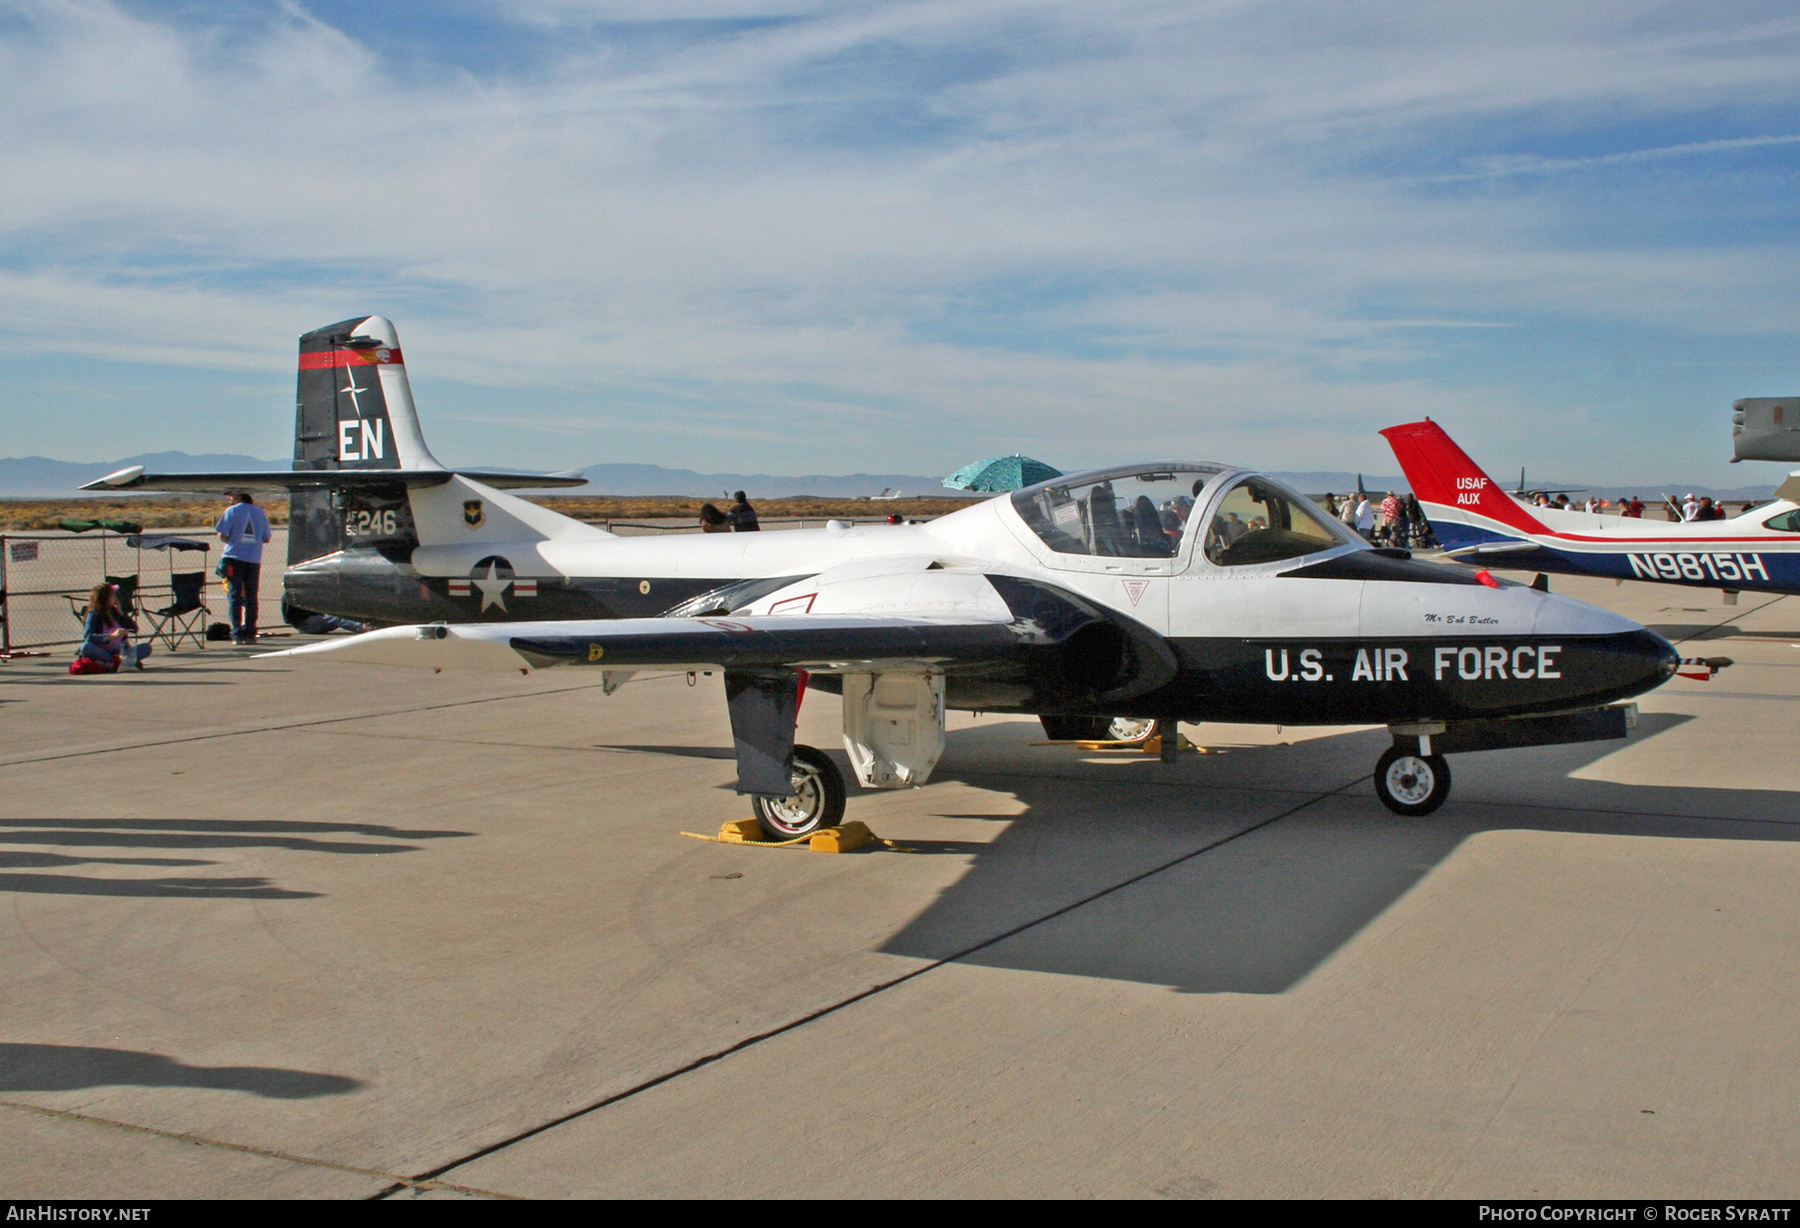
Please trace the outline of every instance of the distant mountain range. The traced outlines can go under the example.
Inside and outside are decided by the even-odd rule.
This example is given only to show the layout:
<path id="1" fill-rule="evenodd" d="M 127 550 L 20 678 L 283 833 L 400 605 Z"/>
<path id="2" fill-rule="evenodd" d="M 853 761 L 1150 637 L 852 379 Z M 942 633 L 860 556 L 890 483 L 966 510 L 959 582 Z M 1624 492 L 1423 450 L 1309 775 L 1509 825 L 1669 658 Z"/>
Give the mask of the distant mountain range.
<path id="1" fill-rule="evenodd" d="M 134 456 L 110 462 L 78 463 L 34 457 L 0 459 L 0 498 L 47 498 L 80 497 L 79 486 L 133 465 L 142 465 L 151 472 L 217 472 L 279 470 L 290 467 L 290 460 L 270 461 L 236 454 L 209 454 L 195 455 L 174 451 Z"/>
<path id="2" fill-rule="evenodd" d="M 590 485 L 566 493 L 622 496 L 679 495 L 715 498 L 742 488 L 754 499 L 806 495 L 848 498 L 898 491 L 912 497 L 955 496 L 961 493 L 943 488 L 940 477 L 911 474 L 873 474 L 781 476 L 762 474 L 705 473 L 657 466 L 613 463 L 585 466 Z M 229 454 L 192 454 L 170 451 L 85 464 L 34 457 L 0 459 L 0 498 L 79 498 L 79 486 L 128 466 L 141 465 L 151 472 L 212 472 L 285 470 L 292 462 Z M 1583 489 L 1607 499 L 1635 493 L 1649 502 L 1662 493 L 1682 496 L 1689 492 L 1735 501 L 1767 498 L 1787 472 L 1770 467 L 1766 484 L 1723 489 L 1685 483 L 1642 483 L 1634 486 L 1600 485 Z M 1366 492 L 1409 491 L 1406 482 L 1397 476 L 1314 471 L 1310 472 L 1271 472 L 1271 476 L 1307 494 L 1353 492 L 1360 477 Z M 1544 481 L 1545 488 L 1574 484 Z"/>
<path id="3" fill-rule="evenodd" d="M 743 488 L 753 499 L 811 494 L 844 498 L 901 491 L 910 496 L 953 496 L 960 493 L 943 488 L 940 477 L 905 474 L 875 474 L 780 476 L 761 474 L 708 473 L 635 464 L 598 464 L 584 467 L 591 485 L 565 493 L 605 495 L 682 495 L 712 498 Z M 237 454 L 188 454 L 174 451 L 133 456 L 108 462 L 78 463 L 34 457 L 0 459 L 0 498 L 80 497 L 79 486 L 130 466 L 141 465 L 149 472 L 190 472 L 277 471 L 290 468 L 290 460 L 266 460 Z M 526 472 L 499 467 L 483 466 L 494 472 Z"/>
<path id="4" fill-rule="evenodd" d="M 751 499 L 809 495 L 849 498 L 899 492 L 911 497 L 954 496 L 960 493 L 942 487 L 942 478 L 908 474 L 875 474 L 779 476 L 763 474 L 706 473 L 651 465 L 615 464 L 593 464 L 582 469 L 589 480 L 589 487 L 565 493 L 631 496 L 660 495 L 685 495 L 716 499 L 742 488 Z"/>

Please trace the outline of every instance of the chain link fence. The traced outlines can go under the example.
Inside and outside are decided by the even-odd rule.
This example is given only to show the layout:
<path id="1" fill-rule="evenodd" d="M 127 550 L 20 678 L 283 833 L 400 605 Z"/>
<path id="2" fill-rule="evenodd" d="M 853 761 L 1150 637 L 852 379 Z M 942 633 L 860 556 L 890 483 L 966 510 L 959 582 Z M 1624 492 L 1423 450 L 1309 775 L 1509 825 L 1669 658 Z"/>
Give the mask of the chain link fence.
<path id="1" fill-rule="evenodd" d="M 84 615 L 90 589 L 104 581 L 133 589 L 131 603 L 133 611 L 163 607 L 173 602 L 171 574 L 199 571 L 208 575 L 208 588 L 204 593 L 210 607 L 223 611 L 223 591 L 210 569 L 214 561 L 209 543 L 190 535 L 155 533 L 126 535 L 104 532 L 83 534 L 49 533 L 0 535 L 0 652 L 76 645 L 82 641 Z M 153 544 L 173 538 L 199 542 L 208 549 L 154 548 Z"/>

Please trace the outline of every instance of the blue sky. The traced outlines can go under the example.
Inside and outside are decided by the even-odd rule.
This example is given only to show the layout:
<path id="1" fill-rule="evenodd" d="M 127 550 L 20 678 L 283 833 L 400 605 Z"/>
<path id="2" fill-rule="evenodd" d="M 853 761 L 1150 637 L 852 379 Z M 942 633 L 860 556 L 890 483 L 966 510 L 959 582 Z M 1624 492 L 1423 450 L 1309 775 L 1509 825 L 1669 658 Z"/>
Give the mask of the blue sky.
<path id="1" fill-rule="evenodd" d="M 106 0 L 0 0 L 0 381 L 0 452 L 93 461 L 160 449 L 288 453 L 296 334 L 363 311 L 395 319 L 432 446 L 446 461 L 553 468 L 611 460 L 740 472 L 944 472 L 992 452 L 1028 451 L 1065 467 L 1171 454 L 1295 469 L 1394 470 L 1377 428 L 1430 413 L 1491 467 L 1598 481 L 1776 482 L 1775 466 L 1727 466 L 1731 400 L 1799 391 L 1800 14 L 1789 4 L 1130 3 L 862 3 L 521 0 L 511 3 L 111 3 Z"/>

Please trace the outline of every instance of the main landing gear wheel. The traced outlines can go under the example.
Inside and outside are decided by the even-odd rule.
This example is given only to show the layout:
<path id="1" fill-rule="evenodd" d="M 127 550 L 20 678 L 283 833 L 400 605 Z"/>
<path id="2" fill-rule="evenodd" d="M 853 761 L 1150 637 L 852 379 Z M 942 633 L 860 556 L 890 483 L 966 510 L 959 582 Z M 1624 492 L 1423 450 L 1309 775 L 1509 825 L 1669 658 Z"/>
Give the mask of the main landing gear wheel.
<path id="1" fill-rule="evenodd" d="M 1141 742 L 1147 740 L 1157 732 L 1157 723 L 1154 719 L 1122 717 L 1097 717 L 1044 715 L 1039 717 L 1046 734 L 1052 741 L 1100 741 Z"/>
<path id="2" fill-rule="evenodd" d="M 1122 742 L 1144 742 L 1157 733 L 1160 724 L 1155 720 L 1147 718 L 1115 717 L 1108 721 L 1105 735 L 1107 740 Z"/>
<path id="3" fill-rule="evenodd" d="M 1388 749 L 1379 759 L 1374 772 L 1374 785 L 1377 796 L 1388 809 L 1399 815 L 1419 816 L 1431 813 L 1440 807 L 1450 792 L 1451 776 L 1445 756 L 1435 754 L 1422 756 L 1396 746 Z"/>
<path id="4" fill-rule="evenodd" d="M 839 825 L 845 812 L 846 791 L 842 776 L 834 762 L 823 752 L 810 746 L 795 745 L 790 779 L 796 791 L 794 796 L 752 795 L 753 811 L 765 833 L 773 840 L 791 840 Z"/>

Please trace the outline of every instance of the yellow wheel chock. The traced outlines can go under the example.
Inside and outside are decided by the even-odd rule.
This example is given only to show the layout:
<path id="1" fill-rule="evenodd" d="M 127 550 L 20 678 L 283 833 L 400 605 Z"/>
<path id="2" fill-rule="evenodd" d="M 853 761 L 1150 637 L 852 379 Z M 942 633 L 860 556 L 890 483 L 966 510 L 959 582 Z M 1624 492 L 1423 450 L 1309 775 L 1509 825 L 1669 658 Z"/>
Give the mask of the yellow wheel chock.
<path id="1" fill-rule="evenodd" d="M 724 823 L 716 836 L 682 831 L 681 836 L 710 842 L 753 846 L 763 848 L 785 848 L 806 844 L 813 852 L 842 853 L 870 844 L 879 844 L 892 851 L 909 852 L 904 845 L 878 837 L 861 821 L 853 821 L 785 841 L 772 841 L 764 838 L 760 823 L 754 817 Z"/>
<path id="2" fill-rule="evenodd" d="M 1083 740 L 1041 740 L 1029 742 L 1029 746 L 1071 746 L 1080 750 L 1134 752 L 1158 757 L 1162 751 L 1162 737 L 1158 735 L 1141 741 Z M 1177 733 L 1178 749 L 1183 752 L 1192 752 L 1200 754 L 1215 754 L 1219 752 L 1211 748 L 1196 745 L 1183 734 Z"/>

